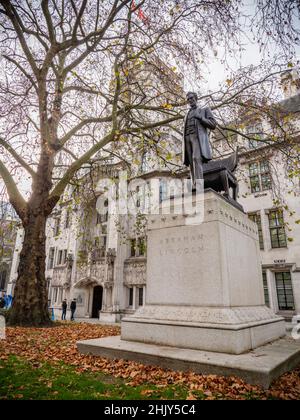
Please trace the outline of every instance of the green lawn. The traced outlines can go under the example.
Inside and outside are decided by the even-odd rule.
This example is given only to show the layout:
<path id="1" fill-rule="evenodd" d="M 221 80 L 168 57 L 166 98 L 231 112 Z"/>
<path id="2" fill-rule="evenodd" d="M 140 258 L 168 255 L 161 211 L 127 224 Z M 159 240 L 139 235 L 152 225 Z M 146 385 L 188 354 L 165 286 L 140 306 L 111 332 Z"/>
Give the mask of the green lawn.
<path id="1" fill-rule="evenodd" d="M 184 387 L 176 386 L 159 387 L 154 385 L 133 387 L 126 384 L 125 380 L 116 378 L 112 376 L 97 373 L 77 373 L 73 367 L 62 364 L 56 365 L 52 365 L 45 363 L 30 362 L 24 359 L 11 355 L 7 361 L 0 360 L 0 400 L 7 399 L 60 400 L 69 400 L 74 399 L 89 400 L 93 399 L 104 400 L 116 399 L 129 400 L 162 399 L 166 400 L 171 399 L 186 399 L 189 393 L 188 389 Z M 195 392 L 194 395 L 197 399 L 205 398 L 205 395 L 199 392 Z"/>

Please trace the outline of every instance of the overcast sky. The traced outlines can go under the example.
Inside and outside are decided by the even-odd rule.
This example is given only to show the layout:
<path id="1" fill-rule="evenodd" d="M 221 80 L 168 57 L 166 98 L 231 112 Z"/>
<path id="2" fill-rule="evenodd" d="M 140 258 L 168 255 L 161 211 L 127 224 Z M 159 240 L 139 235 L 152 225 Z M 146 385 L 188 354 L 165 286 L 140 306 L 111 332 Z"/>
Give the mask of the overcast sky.
<path id="1" fill-rule="evenodd" d="M 261 52 L 259 45 L 256 41 L 253 40 L 253 34 L 251 33 L 250 20 L 254 13 L 254 1 L 246 1 L 243 10 L 243 14 L 249 16 L 249 19 L 245 20 L 244 18 L 241 19 L 240 24 L 245 33 L 245 34 L 240 37 L 240 41 L 243 47 L 243 51 L 239 52 L 233 56 L 227 58 L 227 65 L 222 64 L 221 60 L 224 53 L 221 47 L 218 50 L 218 55 L 217 59 L 212 55 L 210 61 L 203 68 L 203 76 L 206 91 L 213 91 L 218 90 L 219 84 L 223 84 L 231 75 L 239 69 L 251 65 L 259 65 L 262 61 L 280 54 L 280 50 L 275 43 L 270 44 L 267 51 Z M 300 49 L 299 45 L 296 49 L 296 56 L 290 59 L 295 65 L 300 56 Z M 186 79 L 185 90 L 188 91 L 191 87 L 190 82 Z"/>

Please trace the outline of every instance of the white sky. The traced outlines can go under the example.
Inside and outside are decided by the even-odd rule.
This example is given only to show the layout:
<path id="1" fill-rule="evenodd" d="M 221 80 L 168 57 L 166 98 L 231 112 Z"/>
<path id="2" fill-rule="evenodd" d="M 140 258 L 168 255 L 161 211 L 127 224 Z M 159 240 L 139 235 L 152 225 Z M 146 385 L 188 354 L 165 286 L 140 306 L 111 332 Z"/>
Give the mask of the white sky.
<path id="1" fill-rule="evenodd" d="M 231 74 L 235 72 L 240 68 L 243 68 L 250 65 L 258 65 L 267 58 L 271 58 L 280 53 L 279 47 L 274 44 L 269 45 L 268 51 L 269 55 L 265 52 L 261 52 L 259 45 L 253 38 L 249 24 L 250 19 L 247 23 L 243 18 L 240 23 L 245 33 L 244 35 L 240 36 L 240 41 L 243 47 L 243 51 L 237 53 L 235 56 L 227 57 L 227 66 L 221 63 L 220 58 L 222 58 L 224 52 L 220 47 L 218 50 L 218 59 L 212 56 L 210 62 L 208 62 L 206 67 L 203 68 L 203 76 L 205 87 L 205 91 L 213 91 L 218 90 L 218 86 L 225 83 L 226 79 L 230 78 Z M 254 13 L 254 1 L 246 1 L 242 13 L 252 17 Z M 291 57 L 291 61 L 294 65 L 300 57 L 300 45 L 296 49 L 296 57 Z M 186 83 L 185 90 L 189 91 L 191 87 Z"/>

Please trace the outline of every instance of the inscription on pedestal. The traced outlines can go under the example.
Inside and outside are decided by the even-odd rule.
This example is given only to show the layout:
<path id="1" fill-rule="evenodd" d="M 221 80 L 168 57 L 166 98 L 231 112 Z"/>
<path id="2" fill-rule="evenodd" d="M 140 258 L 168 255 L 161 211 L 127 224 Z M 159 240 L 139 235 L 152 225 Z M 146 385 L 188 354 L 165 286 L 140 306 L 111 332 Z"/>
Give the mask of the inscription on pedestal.
<path id="1" fill-rule="evenodd" d="M 159 254 L 160 256 L 173 255 L 182 256 L 180 255 L 196 254 L 200 253 L 204 248 L 204 234 L 196 234 L 198 235 L 184 236 L 176 236 L 174 235 L 169 238 L 161 239 L 159 245 L 160 243 Z"/>

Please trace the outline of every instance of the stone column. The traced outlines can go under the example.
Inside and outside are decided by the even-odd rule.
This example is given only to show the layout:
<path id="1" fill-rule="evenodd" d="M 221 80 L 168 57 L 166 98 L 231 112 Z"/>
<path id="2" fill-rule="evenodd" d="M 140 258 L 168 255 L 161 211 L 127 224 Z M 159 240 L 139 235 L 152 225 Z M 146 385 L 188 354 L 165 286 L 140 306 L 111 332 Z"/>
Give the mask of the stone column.
<path id="1" fill-rule="evenodd" d="M 143 286 L 143 306 L 145 306 L 146 298 L 146 286 Z"/>
<path id="2" fill-rule="evenodd" d="M 136 298 L 137 290 L 136 286 L 133 286 L 133 309 L 136 310 Z"/>
<path id="3" fill-rule="evenodd" d="M 269 236 L 269 228 L 268 215 L 265 210 L 262 210 L 258 213 L 260 213 L 261 219 L 262 232 L 263 236 L 264 248 L 265 250 L 269 249 L 270 245 Z"/>
<path id="4" fill-rule="evenodd" d="M 105 310 L 103 311 L 107 310 L 107 288 L 105 285 L 103 288 L 102 308 L 102 310 Z"/>
<path id="5" fill-rule="evenodd" d="M 90 317 L 91 313 L 90 315 L 91 309 L 91 304 L 92 304 L 91 302 L 92 298 L 91 300 L 92 290 L 94 290 L 90 287 L 88 287 L 86 291 L 86 299 L 87 297 L 86 306 L 86 317 Z"/>

